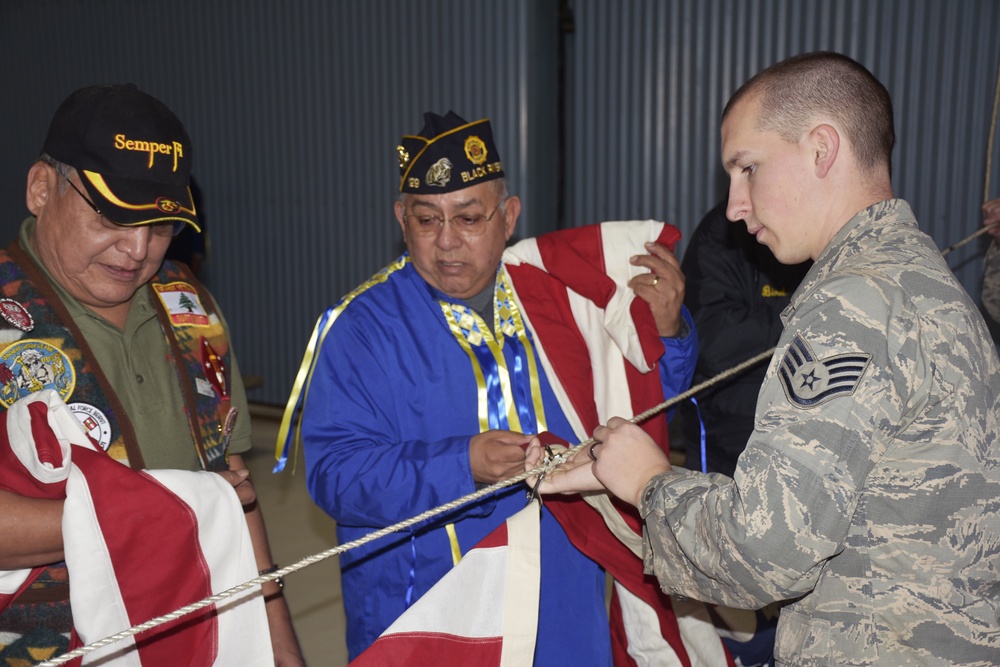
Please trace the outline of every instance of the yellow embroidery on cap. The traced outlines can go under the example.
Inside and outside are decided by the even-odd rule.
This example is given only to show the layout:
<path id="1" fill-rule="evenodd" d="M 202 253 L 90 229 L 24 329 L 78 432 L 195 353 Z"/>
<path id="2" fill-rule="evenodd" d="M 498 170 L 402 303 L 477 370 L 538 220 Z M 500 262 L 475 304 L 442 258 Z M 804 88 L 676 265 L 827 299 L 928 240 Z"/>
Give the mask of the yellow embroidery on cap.
<path id="1" fill-rule="evenodd" d="M 114 140 L 114 145 L 116 149 L 149 153 L 148 163 L 147 168 L 152 168 L 156 154 L 161 154 L 173 156 L 173 166 L 172 170 L 176 172 L 179 158 L 183 157 L 183 146 L 180 142 L 174 141 L 169 144 L 142 140 L 127 139 L 124 134 L 116 134 Z"/>
<path id="2" fill-rule="evenodd" d="M 468 171 L 461 172 L 461 177 L 463 182 L 469 182 L 477 180 L 491 174 L 498 173 L 503 170 L 502 164 L 499 160 L 495 162 L 478 166 Z"/>

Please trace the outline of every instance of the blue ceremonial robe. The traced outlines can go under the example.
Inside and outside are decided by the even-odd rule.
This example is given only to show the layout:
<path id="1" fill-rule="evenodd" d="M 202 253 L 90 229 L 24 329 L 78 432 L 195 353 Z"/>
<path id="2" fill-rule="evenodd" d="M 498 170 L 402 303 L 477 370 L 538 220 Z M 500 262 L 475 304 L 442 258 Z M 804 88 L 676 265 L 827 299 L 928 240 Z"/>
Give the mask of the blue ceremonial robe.
<path id="1" fill-rule="evenodd" d="M 481 392 L 497 392 L 502 381 L 494 364 L 483 363 L 483 376 L 478 381 L 469 352 L 460 342 L 461 329 L 444 314 L 453 300 L 429 286 L 415 271 L 406 254 L 354 291 L 326 314 L 329 329 L 321 340 L 304 403 L 301 429 L 309 490 L 315 502 L 336 520 L 338 539 L 342 544 L 470 493 L 476 489 L 469 463 L 469 439 L 487 427 L 535 433 L 546 429 L 573 443 L 578 441 L 554 395 L 545 372 L 515 335 L 504 338 L 502 350 L 516 407 L 516 425 L 502 408 L 482 414 Z M 526 504 L 523 483 L 424 523 L 403 534 L 394 534 L 344 553 L 340 560 L 349 654 L 354 658 L 453 566 L 455 542 L 462 554 Z M 535 665 L 611 665 L 604 571 L 574 547 L 557 521 L 544 508 L 541 525 L 541 592 Z M 659 363 L 666 397 L 688 388 L 698 347 L 689 313 L 683 312 L 692 333 L 684 338 L 663 340 L 667 351 Z M 532 396 L 540 398 L 544 414 L 540 421 Z M 464 304 L 458 301 L 453 318 L 460 319 Z M 498 281 L 498 300 L 503 296 L 502 279 Z M 529 385 L 533 374 L 537 382 L 534 393 Z"/>

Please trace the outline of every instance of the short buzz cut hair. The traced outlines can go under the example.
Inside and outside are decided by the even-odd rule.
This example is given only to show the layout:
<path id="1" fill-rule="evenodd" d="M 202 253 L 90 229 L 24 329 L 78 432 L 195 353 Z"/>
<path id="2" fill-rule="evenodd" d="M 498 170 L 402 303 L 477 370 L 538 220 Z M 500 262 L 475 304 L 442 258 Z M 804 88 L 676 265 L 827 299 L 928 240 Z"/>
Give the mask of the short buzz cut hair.
<path id="1" fill-rule="evenodd" d="M 820 51 L 793 56 L 765 69 L 743 84 L 730 99 L 723 112 L 722 119 L 743 99 L 754 99 L 760 103 L 757 129 L 777 132 L 785 141 L 796 142 L 818 116 L 828 116 L 838 121 L 861 167 L 868 171 L 884 166 L 888 171 L 895 142 L 892 103 L 888 91 L 865 67 L 845 55 L 833 52 Z"/>

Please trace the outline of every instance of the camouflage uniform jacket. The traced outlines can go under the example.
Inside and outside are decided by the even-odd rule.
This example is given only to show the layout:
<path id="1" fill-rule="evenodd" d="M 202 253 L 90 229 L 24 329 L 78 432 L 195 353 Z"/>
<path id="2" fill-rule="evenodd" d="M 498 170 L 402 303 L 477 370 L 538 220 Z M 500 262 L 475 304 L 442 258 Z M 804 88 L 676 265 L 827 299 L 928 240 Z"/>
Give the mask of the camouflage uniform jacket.
<path id="1" fill-rule="evenodd" d="M 844 226 L 823 252 L 782 314 L 785 326 L 759 396 L 754 431 L 733 478 L 676 470 L 654 478 L 645 488 L 639 508 L 646 525 L 645 565 L 667 592 L 732 606 L 755 608 L 776 600 L 792 601 L 781 610 L 775 652 L 778 665 L 1000 664 L 1000 446 L 998 418 L 1000 363 L 980 314 L 902 200 L 886 200 L 861 212 Z"/>
<path id="2" fill-rule="evenodd" d="M 982 301 L 986 311 L 994 321 L 1000 324 L 1000 244 L 995 241 L 990 245 L 985 258 L 982 289 Z"/>

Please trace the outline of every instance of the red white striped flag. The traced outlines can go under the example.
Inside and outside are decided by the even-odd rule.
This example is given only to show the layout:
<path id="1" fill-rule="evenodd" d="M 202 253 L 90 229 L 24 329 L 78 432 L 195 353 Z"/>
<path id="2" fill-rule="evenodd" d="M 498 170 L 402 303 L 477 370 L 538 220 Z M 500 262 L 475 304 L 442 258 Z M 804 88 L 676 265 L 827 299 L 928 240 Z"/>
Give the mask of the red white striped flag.
<path id="1" fill-rule="evenodd" d="M 0 418 L 0 487 L 34 498 L 65 498 L 62 527 L 65 556 L 71 582 L 70 599 L 79 645 L 89 644 L 252 579 L 258 575 L 242 507 L 232 487 L 215 473 L 166 470 L 137 472 L 112 459 L 91 441 L 69 409 L 51 389 L 18 400 Z M 274 665 L 261 589 L 255 588 L 215 605 L 83 656 L 82 664 L 98 663 L 103 667 L 178 665 Z M 37 576 L 37 570 L 0 571 L 0 608 L 4 607 Z"/>
<path id="2" fill-rule="evenodd" d="M 631 265 L 630 256 L 646 253 L 644 243 L 654 241 L 673 250 L 681 234 L 673 225 L 649 220 L 604 223 L 555 232 L 520 242 L 505 252 L 505 263 L 524 319 L 531 329 L 546 373 L 579 441 L 587 440 L 595 428 L 613 416 L 631 417 L 661 403 L 664 399 L 657 363 L 664 350 L 649 307 L 626 286 L 630 279 L 648 269 Z M 615 579 L 610 618 L 615 664 L 619 667 L 663 665 L 716 667 L 733 663 L 723 645 L 703 603 L 688 600 L 681 604 L 661 592 L 655 578 L 644 574 L 642 560 L 610 533 L 604 516 L 577 497 L 547 497 L 545 502 L 579 550 L 603 566 Z M 640 425 L 669 454 L 666 417 L 661 414 Z M 634 508 L 614 500 L 620 520 L 641 538 L 643 523 Z"/>
<path id="3" fill-rule="evenodd" d="M 423 665 L 466 665 L 511 667 L 532 664 L 537 627 L 540 566 L 539 506 L 532 504 L 510 518 L 467 553 L 458 564 L 386 630 L 370 647 L 350 663 L 352 667 L 409 667 Z"/>
<path id="4" fill-rule="evenodd" d="M 588 438 L 594 428 L 614 416 L 629 417 L 664 401 L 657 363 L 664 350 L 649 308 L 625 284 L 639 270 L 628 262 L 632 255 L 644 253 L 644 242 L 655 241 L 672 248 L 681 235 L 675 227 L 654 221 L 612 222 L 556 232 L 520 242 L 504 252 L 504 267 L 550 383 L 580 442 Z M 523 558 L 516 553 L 521 545 L 493 534 L 462 559 L 457 566 L 383 634 L 352 666 L 458 664 L 495 665 L 531 665 L 532 652 L 506 651 L 510 638 L 498 622 L 513 583 L 504 562 Z M 616 666 L 718 667 L 733 664 L 709 618 L 707 605 L 691 601 L 679 604 L 661 592 L 654 578 L 644 575 L 642 560 L 611 534 L 602 515 L 578 497 L 549 497 L 544 501 L 576 547 L 607 569 L 616 580 L 610 624 Z M 667 451 L 666 418 L 660 415 L 642 425 Z M 634 509 L 617 503 L 620 519 L 641 537 L 641 521 Z M 520 590 L 516 614 L 536 608 L 538 573 L 533 574 L 533 597 Z M 479 550 L 496 550 L 498 543 L 505 553 L 486 558 Z M 467 660 L 471 646 L 482 652 Z M 463 623 L 454 623 L 455 607 Z M 532 505 L 517 516 L 537 510 Z M 509 525 L 497 531 L 510 534 Z"/>

